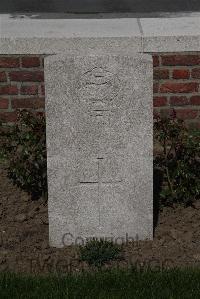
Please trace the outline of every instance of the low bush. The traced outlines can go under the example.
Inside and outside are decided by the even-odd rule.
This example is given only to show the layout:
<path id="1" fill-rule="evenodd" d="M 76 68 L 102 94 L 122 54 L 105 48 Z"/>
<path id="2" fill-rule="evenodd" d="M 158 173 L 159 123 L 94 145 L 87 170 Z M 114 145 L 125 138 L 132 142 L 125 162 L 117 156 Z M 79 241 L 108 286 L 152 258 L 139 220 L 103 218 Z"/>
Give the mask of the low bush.
<path id="1" fill-rule="evenodd" d="M 162 118 L 159 116 L 155 116 L 154 127 L 154 133 L 155 143 L 159 145 L 162 150 L 154 156 L 154 167 L 158 168 L 162 171 L 165 183 L 160 194 L 163 204 L 170 204 L 180 202 L 186 205 L 191 204 L 196 200 L 200 199 L 200 130 L 195 130 L 191 131 L 185 125 L 184 121 L 177 119 L 175 110 L 169 118 Z"/>
<path id="2" fill-rule="evenodd" d="M 122 247 L 118 245 L 108 241 L 102 240 L 94 239 L 89 241 L 88 241 L 86 245 L 84 246 L 80 246 L 80 259 L 81 261 L 85 261 L 90 265 L 97 267 L 101 267 L 102 266 L 106 263 L 120 258 L 121 248 Z"/>
<path id="3" fill-rule="evenodd" d="M 45 117 L 23 110 L 18 113 L 18 118 L 16 124 L 7 128 L 1 124 L 0 127 L 0 152 L 2 157 L 7 159 L 8 163 L 7 169 L 9 178 L 18 186 L 29 193 L 32 197 L 32 199 L 37 199 L 42 196 L 47 197 L 47 177 L 46 154 Z"/>
<path id="4" fill-rule="evenodd" d="M 156 116 L 154 120 L 154 130 L 155 148 L 158 144 L 160 150 L 154 156 L 154 170 L 158 169 L 164 179 L 164 183 L 160 195 L 162 205 L 177 203 L 191 204 L 196 200 L 200 199 L 200 130 L 192 131 L 188 130 L 183 121 L 176 118 L 176 114 L 174 111 L 171 117 L 167 118 L 163 118 Z M 33 199 L 37 199 L 42 196 L 47 197 L 47 178 L 46 147 L 45 120 L 44 116 L 36 115 L 33 113 L 24 110 L 19 112 L 17 123 L 10 127 L 6 127 L 0 124 L 0 160 L 8 159 L 8 176 L 15 184 L 31 194 Z M 107 252 L 112 255 L 110 244 L 95 243 L 88 244 L 85 250 L 91 250 L 87 260 L 93 259 L 96 253 L 106 248 Z"/>

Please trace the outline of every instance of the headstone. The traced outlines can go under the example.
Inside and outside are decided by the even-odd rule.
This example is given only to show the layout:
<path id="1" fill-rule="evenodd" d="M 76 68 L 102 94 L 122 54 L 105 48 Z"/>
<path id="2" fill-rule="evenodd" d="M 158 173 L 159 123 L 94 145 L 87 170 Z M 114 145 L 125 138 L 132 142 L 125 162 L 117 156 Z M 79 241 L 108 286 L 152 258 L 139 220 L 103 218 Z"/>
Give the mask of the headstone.
<path id="1" fill-rule="evenodd" d="M 50 245 L 57 247 L 85 242 L 89 238 L 98 238 L 111 239 L 115 242 L 124 242 L 128 239 L 151 239 L 153 232 L 153 198 L 152 135 L 152 60 L 150 55 L 142 54 L 131 56 L 98 55 L 94 56 L 74 56 L 60 55 L 45 57 L 46 103 L 47 132 L 48 170 L 49 222 Z"/>

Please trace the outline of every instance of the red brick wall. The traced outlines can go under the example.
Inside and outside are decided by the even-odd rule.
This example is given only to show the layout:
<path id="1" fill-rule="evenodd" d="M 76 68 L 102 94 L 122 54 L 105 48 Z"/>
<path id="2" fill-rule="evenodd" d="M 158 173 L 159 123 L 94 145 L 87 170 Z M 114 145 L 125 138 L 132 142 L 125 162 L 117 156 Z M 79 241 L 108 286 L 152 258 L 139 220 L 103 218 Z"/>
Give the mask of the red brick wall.
<path id="1" fill-rule="evenodd" d="M 16 110 L 22 108 L 33 109 L 39 112 L 44 111 L 44 106 L 45 102 L 44 97 L 44 81 L 43 60 L 43 56 L 19 56 L 14 55 L 10 56 L 0 56 L 0 117 L 4 122 L 11 123 L 16 120 Z"/>
<path id="2" fill-rule="evenodd" d="M 200 127 L 200 53 L 183 53 L 167 54 L 153 54 L 154 66 L 154 97 L 153 102 L 155 111 L 167 116 L 172 108 L 176 110 L 178 117 L 185 119 L 190 126 Z M 16 110 L 22 108 L 33 109 L 37 111 L 44 111 L 44 83 L 43 60 L 43 56 L 19 56 L 13 55 L 11 56 L 0 56 L 0 117 L 6 122 L 14 122 L 16 119 Z"/>
<path id="3" fill-rule="evenodd" d="M 154 67 L 154 110 L 164 115 L 168 115 L 172 108 L 174 108 L 176 112 L 177 117 L 183 119 L 187 122 L 190 127 L 200 127 L 200 53 L 179 53 L 171 54 L 165 54 L 153 55 Z"/>

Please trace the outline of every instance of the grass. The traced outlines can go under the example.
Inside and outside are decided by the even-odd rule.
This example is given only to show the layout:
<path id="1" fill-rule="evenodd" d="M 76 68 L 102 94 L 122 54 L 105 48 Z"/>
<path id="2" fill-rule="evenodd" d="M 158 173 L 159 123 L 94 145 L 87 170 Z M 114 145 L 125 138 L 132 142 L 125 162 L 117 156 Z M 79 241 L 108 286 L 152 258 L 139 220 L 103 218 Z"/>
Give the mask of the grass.
<path id="1" fill-rule="evenodd" d="M 77 299 L 75 298 L 108 299 L 128 298 L 155 299 L 178 299 L 200 298 L 200 269 L 196 270 L 186 269 L 188 270 L 174 270 L 159 272 L 152 272 L 122 271 L 116 270 L 93 273 L 94 274 L 83 274 L 60 276 L 48 276 L 44 277 L 28 276 L 23 276 L 12 274 L 0 274 L 0 298 L 18 299 L 18 298 L 22 299 L 36 298 L 41 299 L 45 298 L 52 299 L 70 298 Z"/>

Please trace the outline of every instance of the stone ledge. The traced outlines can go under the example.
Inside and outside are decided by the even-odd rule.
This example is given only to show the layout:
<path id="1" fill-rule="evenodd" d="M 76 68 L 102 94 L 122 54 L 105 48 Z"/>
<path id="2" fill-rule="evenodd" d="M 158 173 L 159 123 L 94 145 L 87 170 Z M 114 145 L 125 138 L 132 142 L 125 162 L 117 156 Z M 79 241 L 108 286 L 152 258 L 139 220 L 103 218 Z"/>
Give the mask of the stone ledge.
<path id="1" fill-rule="evenodd" d="M 111 52 L 117 54 L 121 53 L 128 54 L 135 52 L 144 52 L 148 53 L 155 52 L 166 52 L 199 51 L 200 47 L 200 19 L 197 15 L 189 17 L 167 18 L 143 18 L 139 19 L 133 18 L 105 19 L 33 19 L 29 18 L 21 19 L 16 19 L 12 18 L 8 15 L 0 15 L 0 54 L 45 54 L 68 53 L 88 53 L 93 54 Z"/>
<path id="2" fill-rule="evenodd" d="M 199 17 L 191 17 L 169 18 L 160 18 L 140 19 L 141 26 L 143 35 L 143 48 L 144 52 L 172 52 L 195 51 L 200 51 L 200 14 Z"/>

